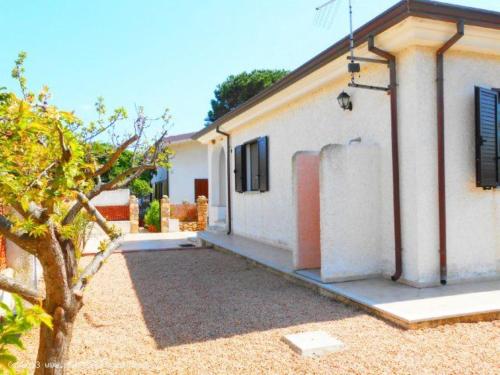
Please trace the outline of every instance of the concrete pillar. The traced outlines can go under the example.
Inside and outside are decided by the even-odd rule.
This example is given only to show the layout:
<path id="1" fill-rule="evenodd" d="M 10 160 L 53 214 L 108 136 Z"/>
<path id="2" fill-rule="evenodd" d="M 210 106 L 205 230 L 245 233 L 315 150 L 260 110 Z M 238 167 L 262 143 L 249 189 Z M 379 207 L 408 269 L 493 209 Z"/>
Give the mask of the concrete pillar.
<path id="1" fill-rule="evenodd" d="M 170 232 L 169 231 L 170 207 L 169 196 L 165 195 L 161 198 L 160 203 L 160 208 L 161 228 L 161 232 L 164 233 Z"/>
<path id="2" fill-rule="evenodd" d="M 198 229 L 199 231 L 203 231 L 207 229 L 208 211 L 208 199 L 204 196 L 199 196 L 196 201 L 197 205 L 198 225 Z"/>
<path id="3" fill-rule="evenodd" d="M 381 229 L 383 219 L 380 214 L 381 210 L 380 175 L 380 146 L 373 144 L 355 143 L 351 145 L 344 145 L 336 144 L 324 146 L 320 153 L 320 227 L 321 249 L 321 278 L 323 282 L 336 282 L 368 278 L 380 274 L 382 262 Z"/>
<path id="4" fill-rule="evenodd" d="M 131 194 L 129 203 L 130 215 L 130 233 L 138 233 L 139 231 L 139 206 L 137 198 L 133 195 L 132 196 Z"/>

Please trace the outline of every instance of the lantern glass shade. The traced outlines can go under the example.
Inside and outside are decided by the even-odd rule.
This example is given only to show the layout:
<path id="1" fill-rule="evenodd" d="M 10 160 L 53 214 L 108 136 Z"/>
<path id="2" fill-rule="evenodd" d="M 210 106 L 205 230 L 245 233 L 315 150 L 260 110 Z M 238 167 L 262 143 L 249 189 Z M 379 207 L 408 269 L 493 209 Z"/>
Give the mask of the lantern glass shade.
<path id="1" fill-rule="evenodd" d="M 352 110 L 352 101 L 351 103 L 350 97 L 347 93 L 343 91 L 342 94 L 341 92 L 337 98 L 337 99 L 340 106 L 343 110 Z"/>

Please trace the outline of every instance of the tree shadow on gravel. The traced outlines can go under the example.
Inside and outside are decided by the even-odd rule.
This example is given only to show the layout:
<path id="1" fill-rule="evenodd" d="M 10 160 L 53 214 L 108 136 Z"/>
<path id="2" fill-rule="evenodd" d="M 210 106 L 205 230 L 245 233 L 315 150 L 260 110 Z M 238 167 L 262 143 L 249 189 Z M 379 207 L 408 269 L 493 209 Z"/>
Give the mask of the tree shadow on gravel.
<path id="1" fill-rule="evenodd" d="M 296 285 L 263 269 L 252 266 L 242 259 L 207 249 L 199 250 L 182 250 L 157 252 L 123 253 L 137 295 L 140 302 L 144 319 L 151 334 L 160 348 L 210 340 L 253 332 L 293 326 L 307 323 L 328 321 L 349 318 L 361 314 L 358 310 L 333 301 L 319 295 L 308 289 Z"/>

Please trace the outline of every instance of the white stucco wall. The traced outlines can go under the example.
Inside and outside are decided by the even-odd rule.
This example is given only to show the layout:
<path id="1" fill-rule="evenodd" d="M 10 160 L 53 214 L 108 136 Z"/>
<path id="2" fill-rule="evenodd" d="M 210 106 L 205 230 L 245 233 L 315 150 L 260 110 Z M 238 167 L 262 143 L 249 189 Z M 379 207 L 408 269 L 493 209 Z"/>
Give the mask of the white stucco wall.
<path id="1" fill-rule="evenodd" d="M 390 117 L 388 96 L 381 92 L 354 90 L 347 89 L 354 103 L 354 112 L 344 111 L 338 106 L 336 96 L 347 87 L 347 80 L 341 80 L 330 84 L 315 92 L 233 131 L 231 135 L 231 148 L 257 137 L 267 135 L 269 139 L 269 165 L 270 191 L 263 193 L 257 192 L 235 193 L 234 188 L 234 173 L 231 174 L 231 192 L 233 203 L 233 233 L 254 238 L 290 250 L 295 247 L 296 232 L 292 201 L 292 158 L 295 152 L 303 150 L 320 151 L 323 146 L 331 143 L 346 144 L 351 140 L 358 137 L 381 145 L 381 164 L 380 171 L 383 183 L 382 198 L 385 203 L 381 210 L 381 214 L 385 219 L 381 235 L 383 246 L 389 254 L 392 250 L 392 193 L 390 141 Z M 381 85 L 387 83 L 387 71 L 386 67 L 375 66 L 363 77 L 372 83 Z M 219 147 L 226 141 L 221 138 L 211 149 Z M 234 168 L 234 154 L 231 154 L 231 172 Z"/>
<path id="2" fill-rule="evenodd" d="M 194 179 L 208 179 L 207 146 L 195 141 L 186 141 L 172 144 L 168 147 L 175 152 L 171 160 L 172 168 L 168 171 L 169 185 L 169 198 L 172 203 L 181 203 L 185 201 L 193 203 L 195 200 Z M 159 181 L 165 178 L 167 174 L 165 170 L 161 168 L 151 182 Z"/>
<path id="3" fill-rule="evenodd" d="M 40 263 L 34 256 L 25 251 L 14 243 L 8 240 L 6 242 L 7 248 L 6 246 L 7 267 L 13 269 L 15 278 L 25 284 L 34 288 L 38 288 L 38 281 L 43 275 Z"/>
<path id="4" fill-rule="evenodd" d="M 129 205 L 130 195 L 129 189 L 116 189 L 118 190 L 104 191 L 95 197 L 90 201 L 96 206 L 122 206 Z"/>
<path id="5" fill-rule="evenodd" d="M 381 202 L 380 197 L 379 146 L 361 141 L 349 145 L 328 145 L 322 148 L 320 155 L 321 249 L 321 279 L 326 282 L 341 281 L 361 279 L 380 274 L 382 270 L 381 266 L 380 227 L 381 218 L 380 213 Z"/>
<path id="6" fill-rule="evenodd" d="M 321 87 L 250 119 L 239 126 L 231 129 L 231 148 L 257 137 L 267 135 L 269 139 L 269 159 L 270 191 L 263 193 L 250 192 L 239 194 L 234 191 L 234 174 L 231 175 L 233 210 L 233 232 L 291 250 L 295 247 L 296 229 L 292 201 L 292 157 L 295 152 L 303 150 L 319 151 L 326 144 L 348 144 L 351 139 L 361 137 L 363 141 L 379 145 L 380 216 L 379 229 L 381 272 L 387 277 L 394 272 L 394 240 L 392 194 L 392 180 L 389 96 L 382 92 L 347 88 L 347 73 L 342 78 L 326 82 Z M 448 236 L 448 282 L 494 277 L 498 277 L 500 256 L 500 194 L 498 190 L 485 191 L 475 187 L 474 85 L 500 87 L 500 54 L 494 53 L 465 52 L 464 48 L 474 48 L 472 40 L 464 38 L 463 47 L 458 44 L 445 55 L 446 172 Z M 403 256 L 403 280 L 418 287 L 439 283 L 439 241 L 438 232 L 436 111 L 435 96 L 436 86 L 435 47 L 406 45 L 397 50 L 390 50 L 397 56 L 398 82 L 400 167 Z M 375 85 L 388 85 L 388 70 L 383 66 L 362 64 L 360 82 Z M 340 110 L 335 98 L 343 89 L 351 95 L 354 108 L 352 112 Z M 454 33 L 452 24 L 449 31 L 432 44 L 440 45 Z M 213 150 L 223 144 L 223 139 L 218 137 L 216 143 L 208 149 Z M 234 165 L 234 154 L 230 160 Z"/>
<path id="7" fill-rule="evenodd" d="M 452 49 L 445 56 L 445 132 L 446 178 L 448 281 L 494 277 L 498 275 L 497 263 L 500 258 L 499 227 L 500 191 L 496 190 L 485 191 L 475 187 L 475 154 L 474 85 L 500 87 L 500 57 L 482 54 L 456 51 Z M 435 89 L 435 49 L 420 47 L 412 50 L 409 54 L 410 63 L 402 67 L 400 81 L 402 98 L 413 98 L 413 100 L 401 100 L 401 114 L 406 120 L 401 122 L 400 133 L 402 156 L 401 164 L 402 180 L 403 246 L 403 257 L 404 279 L 426 285 L 438 282 L 439 267 L 438 204 L 437 165 L 436 161 L 437 147 Z"/>

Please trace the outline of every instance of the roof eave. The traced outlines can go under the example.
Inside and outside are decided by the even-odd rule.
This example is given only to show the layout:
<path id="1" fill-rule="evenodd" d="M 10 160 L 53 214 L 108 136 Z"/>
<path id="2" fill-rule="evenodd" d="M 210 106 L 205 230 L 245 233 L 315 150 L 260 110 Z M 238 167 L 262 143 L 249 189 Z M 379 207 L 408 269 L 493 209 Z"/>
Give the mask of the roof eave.
<path id="1" fill-rule="evenodd" d="M 448 22 L 456 22 L 461 19 L 468 25 L 490 28 L 500 29 L 500 13 L 481 9 L 454 5 L 425 0 L 403 0 L 359 28 L 354 33 L 354 46 L 359 46 L 366 42 L 369 36 L 379 34 L 411 16 L 438 20 Z M 192 139 L 197 140 L 241 114 L 318 69 L 348 52 L 349 48 L 349 37 L 347 36 L 336 43 L 302 65 L 280 80 L 231 111 L 227 113 L 208 126 L 193 135 Z"/>

